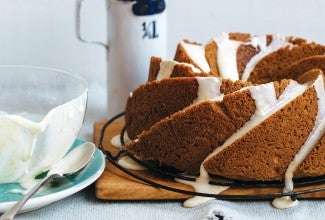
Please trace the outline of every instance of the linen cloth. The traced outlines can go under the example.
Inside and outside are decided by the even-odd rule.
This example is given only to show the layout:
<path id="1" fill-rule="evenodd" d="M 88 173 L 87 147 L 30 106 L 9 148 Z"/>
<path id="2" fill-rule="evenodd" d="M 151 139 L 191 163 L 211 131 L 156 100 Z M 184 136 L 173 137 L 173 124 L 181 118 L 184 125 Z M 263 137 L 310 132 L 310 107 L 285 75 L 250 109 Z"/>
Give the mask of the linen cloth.
<path id="1" fill-rule="evenodd" d="M 270 201 L 255 202 L 249 201 L 227 201 L 213 200 L 205 204 L 192 208 L 184 208 L 181 201 L 147 201 L 143 202 L 134 201 L 130 202 L 112 201 L 104 201 L 96 199 L 94 193 L 94 187 L 91 186 L 86 189 L 74 195 L 43 208 L 30 212 L 18 215 L 16 219 L 19 220 L 31 219 L 36 220 L 70 220 L 74 219 L 83 220 L 89 220 L 93 219 L 100 220 L 104 219 L 111 220 L 170 220 L 174 219 L 179 220 L 220 220 L 223 218 L 215 216 L 224 216 L 223 220 L 271 220 L 275 219 L 280 220 L 285 220 L 289 219 L 296 220 L 303 220 L 308 219 L 317 220 L 321 220 L 325 219 L 325 200 L 300 200 L 298 206 L 293 208 L 282 210 L 273 208 Z"/>

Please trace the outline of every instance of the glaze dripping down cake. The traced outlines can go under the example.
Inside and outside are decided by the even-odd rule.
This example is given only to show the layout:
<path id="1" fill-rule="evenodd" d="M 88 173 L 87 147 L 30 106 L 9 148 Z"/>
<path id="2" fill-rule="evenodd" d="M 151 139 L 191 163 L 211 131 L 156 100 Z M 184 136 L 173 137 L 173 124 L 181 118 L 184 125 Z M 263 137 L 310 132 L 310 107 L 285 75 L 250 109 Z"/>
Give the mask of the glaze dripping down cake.
<path id="1" fill-rule="evenodd" d="M 127 101 L 125 116 L 127 132 L 132 141 L 126 148 L 142 160 L 153 160 L 164 166 L 173 167 L 182 172 L 197 174 L 203 169 L 209 174 L 242 181 L 283 181 L 288 173 L 295 178 L 313 177 L 325 175 L 325 94 L 324 90 L 325 46 L 299 38 L 270 35 L 258 36 L 240 33 L 223 33 L 218 35 L 205 45 L 184 40 L 177 45 L 174 60 L 164 60 L 158 57 L 152 57 L 149 72 L 148 82 L 140 86 L 131 93 Z"/>

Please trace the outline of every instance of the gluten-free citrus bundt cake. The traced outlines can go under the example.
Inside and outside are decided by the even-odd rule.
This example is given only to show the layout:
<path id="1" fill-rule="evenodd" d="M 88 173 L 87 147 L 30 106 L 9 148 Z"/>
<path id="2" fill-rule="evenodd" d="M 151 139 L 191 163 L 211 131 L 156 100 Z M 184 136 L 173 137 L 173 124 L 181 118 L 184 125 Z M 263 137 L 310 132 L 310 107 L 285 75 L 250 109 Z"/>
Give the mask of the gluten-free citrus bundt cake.
<path id="1" fill-rule="evenodd" d="M 172 166 L 182 171 L 197 173 L 203 160 L 215 149 L 222 149 L 224 143 L 232 137 L 237 132 L 242 132 L 235 137 L 237 141 L 203 164 L 209 173 L 229 178 L 241 180 L 282 180 L 287 166 L 303 144 L 313 128 L 317 113 L 317 96 L 313 86 L 306 90 L 307 86 L 297 84 L 294 80 L 284 80 L 279 83 L 270 83 L 249 87 L 244 90 L 225 95 L 222 101 L 205 101 L 197 105 L 193 105 L 166 118 L 153 125 L 149 130 L 143 132 L 138 136 L 138 140 L 128 147 L 130 151 L 141 158 L 147 160 L 157 160 L 164 165 Z M 323 171 L 316 174 L 325 175 L 325 164 L 318 164 L 320 160 L 315 160 L 315 164 L 301 165 L 308 168 L 301 177 L 313 176 L 308 174 L 313 172 L 315 166 Z M 264 107 L 260 102 L 270 101 L 271 105 Z M 255 126 L 245 131 L 240 130 L 251 124 Z M 315 155 L 324 156 L 324 154 L 315 153 Z M 256 117 L 257 122 L 250 121 Z M 261 99 L 265 96 L 271 96 L 266 99 Z M 259 118 L 259 114 L 264 116 Z M 321 152 L 325 153 L 324 148 Z"/>
<path id="2" fill-rule="evenodd" d="M 205 45 L 191 42 L 187 40 L 180 42 L 177 47 L 174 61 L 153 57 L 150 66 L 148 83 L 143 84 L 131 93 L 127 101 L 125 116 L 127 133 L 133 141 L 125 147 L 140 159 L 158 161 L 161 165 L 170 166 L 187 173 L 198 173 L 203 168 L 210 174 L 243 181 L 256 180 L 260 181 L 283 180 L 288 173 L 295 178 L 311 177 L 325 175 L 325 140 L 324 136 L 325 108 L 324 75 L 322 71 L 325 67 L 325 46 L 313 42 L 309 43 L 304 39 L 274 35 L 256 36 L 239 33 L 222 33 Z"/>

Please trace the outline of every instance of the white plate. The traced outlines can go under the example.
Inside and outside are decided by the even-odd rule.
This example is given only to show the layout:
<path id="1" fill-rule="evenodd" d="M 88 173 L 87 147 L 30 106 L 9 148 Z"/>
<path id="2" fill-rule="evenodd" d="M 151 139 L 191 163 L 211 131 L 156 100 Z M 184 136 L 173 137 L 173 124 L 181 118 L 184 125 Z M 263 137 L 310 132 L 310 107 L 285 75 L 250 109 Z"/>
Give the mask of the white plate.
<path id="1" fill-rule="evenodd" d="M 87 166 L 83 170 L 78 173 L 65 178 L 66 179 L 59 180 L 59 182 L 53 182 L 48 186 L 44 186 L 45 190 L 41 191 L 32 197 L 23 207 L 20 212 L 25 212 L 37 209 L 48 205 L 52 203 L 67 197 L 83 189 L 91 184 L 98 179 L 104 170 L 105 166 L 105 160 L 103 155 L 101 151 L 96 148 L 95 152 L 93 157 Z M 16 202 L 22 198 L 22 195 L 18 193 L 11 193 L 10 191 L 14 189 L 22 189 L 18 184 L 14 183 L 10 183 L 8 184 L 0 184 L 0 213 L 4 212 L 13 206 Z M 84 142 L 80 140 L 76 140 L 72 148 L 77 147 Z"/>

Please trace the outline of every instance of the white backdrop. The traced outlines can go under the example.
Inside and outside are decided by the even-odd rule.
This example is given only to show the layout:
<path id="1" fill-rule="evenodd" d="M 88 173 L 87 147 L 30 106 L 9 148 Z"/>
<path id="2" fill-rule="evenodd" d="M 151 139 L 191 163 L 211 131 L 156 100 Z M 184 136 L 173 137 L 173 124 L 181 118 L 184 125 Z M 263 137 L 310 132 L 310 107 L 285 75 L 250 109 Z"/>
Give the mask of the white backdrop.
<path id="1" fill-rule="evenodd" d="M 102 47 L 84 44 L 78 41 L 74 32 L 75 18 L 75 0 L 0 0 L 0 64 L 22 64 L 46 66 L 78 73 L 82 75 L 90 82 L 97 82 L 101 84 L 106 84 L 106 53 Z M 278 33 L 284 35 L 296 35 L 320 42 L 325 42 L 325 0 L 271 0 L 186 0 L 169 0 L 167 4 L 168 22 L 169 57 L 172 57 L 178 41 L 185 38 L 205 43 L 217 33 L 225 31 L 239 31 L 259 34 L 268 33 Z M 106 20 L 105 0 L 86 0 L 82 13 L 82 31 L 87 38 L 105 41 L 106 37 Z"/>

